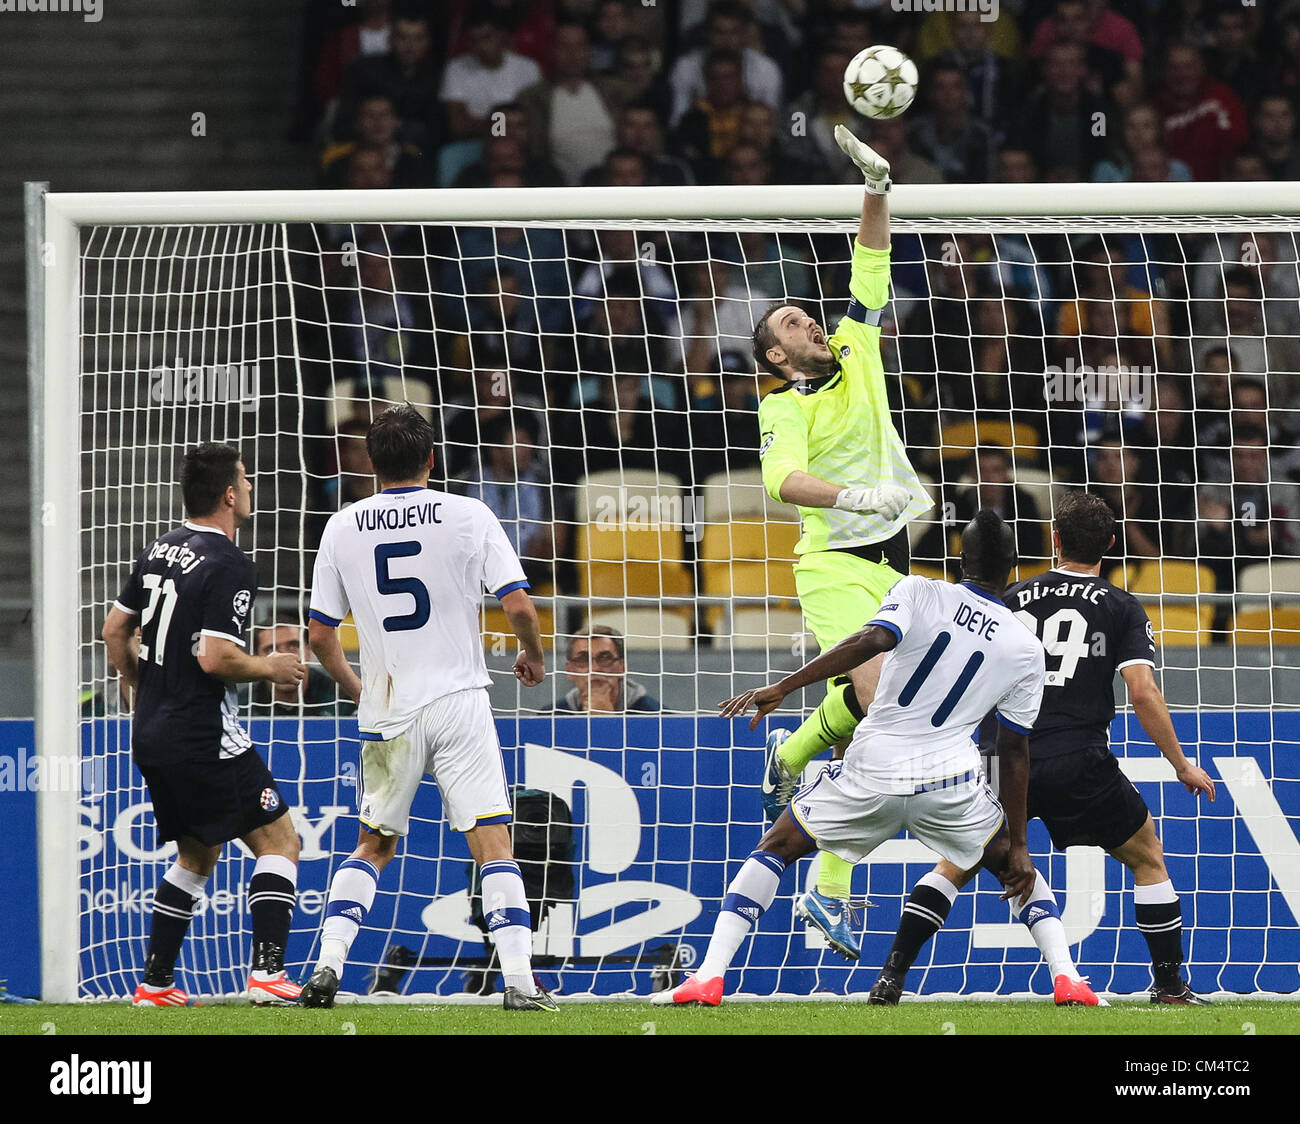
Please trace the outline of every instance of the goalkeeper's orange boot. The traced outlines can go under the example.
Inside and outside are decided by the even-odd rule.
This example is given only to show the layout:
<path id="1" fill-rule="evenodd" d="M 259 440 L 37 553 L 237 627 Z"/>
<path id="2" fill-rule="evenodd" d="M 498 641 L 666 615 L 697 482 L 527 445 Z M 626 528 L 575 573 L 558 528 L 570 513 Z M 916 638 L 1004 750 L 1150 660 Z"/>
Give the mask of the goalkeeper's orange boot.
<path id="1" fill-rule="evenodd" d="M 301 989 L 300 985 L 289 980 L 285 972 L 281 972 L 267 979 L 256 979 L 257 973 L 248 980 L 246 996 L 255 1006 L 279 1006 L 297 1003 Z"/>
<path id="2" fill-rule="evenodd" d="M 181 1007 L 195 1005 L 187 994 L 177 986 L 155 987 L 141 983 L 133 993 L 133 1005 L 145 1007 Z"/>
<path id="3" fill-rule="evenodd" d="M 709 980 L 703 981 L 693 974 L 674 990 L 657 992 L 650 998 L 653 1005 L 686 1005 L 717 1006 L 721 1005 L 723 996 L 723 978 L 719 976 Z"/>
<path id="4" fill-rule="evenodd" d="M 1064 974 L 1056 976 L 1054 983 L 1054 1000 L 1056 1006 L 1098 1006 L 1107 1005 L 1092 990 L 1085 979 L 1075 980 Z"/>

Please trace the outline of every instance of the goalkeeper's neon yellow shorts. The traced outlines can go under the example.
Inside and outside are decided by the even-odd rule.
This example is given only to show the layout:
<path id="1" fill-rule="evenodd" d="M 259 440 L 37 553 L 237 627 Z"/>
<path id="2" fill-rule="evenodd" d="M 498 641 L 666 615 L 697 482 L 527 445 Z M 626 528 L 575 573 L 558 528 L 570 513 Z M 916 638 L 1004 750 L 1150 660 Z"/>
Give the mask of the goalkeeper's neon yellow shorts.
<path id="1" fill-rule="evenodd" d="M 876 615 L 887 591 L 904 575 L 884 563 L 875 563 L 843 551 L 817 551 L 800 556 L 794 566 L 795 585 L 804 617 L 822 652 L 859 630 Z"/>

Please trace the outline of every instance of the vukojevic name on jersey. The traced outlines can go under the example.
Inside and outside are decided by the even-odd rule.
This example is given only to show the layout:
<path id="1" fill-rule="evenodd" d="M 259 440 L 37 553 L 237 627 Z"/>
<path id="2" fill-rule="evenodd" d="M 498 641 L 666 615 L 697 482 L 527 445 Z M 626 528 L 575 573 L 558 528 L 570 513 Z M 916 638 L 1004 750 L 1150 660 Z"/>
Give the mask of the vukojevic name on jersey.
<path id="1" fill-rule="evenodd" d="M 238 699 L 235 686 L 203 671 L 198 661 L 198 648 L 206 636 L 246 646 L 245 634 L 257 588 L 257 572 L 252 562 L 221 530 L 187 522 L 155 540 L 144 551 L 114 605 L 136 617 L 141 630 L 139 682 L 132 727 L 133 751 L 138 762 L 151 764 L 236 757 L 253 745 L 238 719 Z"/>
<path id="2" fill-rule="evenodd" d="M 1041 711 L 1030 738 L 1031 757 L 1046 757 L 1098 745 L 1108 745 L 1111 724 L 1116 714 L 1114 679 L 1116 672 L 1132 664 L 1156 665 L 1152 624 L 1134 596 L 1101 578 L 1057 568 L 1009 587 L 1003 598 L 1020 623 L 1044 644 L 1047 660 L 1046 688 Z M 990 722 L 980 728 L 980 749 L 986 753 L 993 751 L 995 733 Z"/>
<path id="3" fill-rule="evenodd" d="M 871 792 L 909 794 L 922 785 L 959 777 L 980 768 L 980 756 L 971 734 L 990 709 L 1011 729 L 1026 734 L 1033 725 L 1042 699 L 1045 669 L 1043 648 L 996 598 L 968 583 L 954 584 L 909 575 L 894 584 L 871 623 L 893 631 L 899 643 L 885 658 L 876 694 L 845 755 L 843 773 Z"/>
<path id="4" fill-rule="evenodd" d="M 392 739 L 407 729 L 423 706 L 452 692 L 489 686 L 479 625 L 479 611 L 485 587 L 499 598 L 514 590 L 528 587 L 521 564 L 494 514 L 480 501 L 420 487 L 387 490 L 335 513 L 325 528 L 313 573 L 311 617 L 335 627 L 351 612 L 359 637 L 362 690 L 358 719 L 362 739 Z"/>
<path id="5" fill-rule="evenodd" d="M 912 467 L 891 418 L 880 350 L 881 313 L 888 301 L 891 251 L 868 248 L 854 241 L 850 286 L 853 302 L 826 343 L 840 363 L 839 371 L 824 381 L 790 383 L 766 395 L 759 406 L 761 468 L 765 489 L 778 501 L 782 484 L 793 471 L 804 471 L 841 487 L 873 487 L 893 483 L 910 489 L 914 500 L 894 521 L 874 513 L 858 513 L 831 508 L 800 508 L 803 534 L 795 549 L 797 554 L 884 542 L 933 504 Z"/>

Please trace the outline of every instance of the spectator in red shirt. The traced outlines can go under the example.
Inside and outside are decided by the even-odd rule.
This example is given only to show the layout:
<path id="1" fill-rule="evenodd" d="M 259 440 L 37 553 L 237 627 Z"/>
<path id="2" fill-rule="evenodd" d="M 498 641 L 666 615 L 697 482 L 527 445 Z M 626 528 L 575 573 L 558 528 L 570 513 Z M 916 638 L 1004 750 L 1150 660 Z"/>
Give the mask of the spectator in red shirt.
<path id="1" fill-rule="evenodd" d="M 1070 43 L 1084 49 L 1089 76 L 1095 81 L 1091 93 L 1112 95 L 1120 104 L 1129 104 L 1140 97 L 1143 88 L 1142 63 L 1145 51 L 1137 30 L 1129 20 L 1108 9 L 1105 0 L 1057 0 L 1054 13 L 1039 24 L 1027 51 L 1031 58 L 1041 62 L 1051 47 L 1059 43 Z"/>
<path id="2" fill-rule="evenodd" d="M 1153 100 L 1163 116 L 1166 148 L 1171 156 L 1186 163 L 1197 181 L 1217 179 L 1247 138 L 1247 117 L 1242 103 L 1227 85 L 1207 76 L 1200 50 L 1191 45 L 1175 44 L 1168 49 L 1164 83 Z"/>
<path id="3" fill-rule="evenodd" d="M 1107 0 L 1082 0 L 1084 11 L 1082 17 L 1086 22 L 1087 42 L 1118 52 L 1127 60 L 1141 62 L 1145 53 L 1139 32 L 1134 24 L 1123 16 L 1109 9 Z M 1042 21 L 1035 30 L 1028 49 L 1029 56 L 1036 58 L 1045 52 L 1048 46 L 1062 35 L 1060 4 L 1056 13 Z M 1071 36 L 1067 41 L 1079 41 Z"/>

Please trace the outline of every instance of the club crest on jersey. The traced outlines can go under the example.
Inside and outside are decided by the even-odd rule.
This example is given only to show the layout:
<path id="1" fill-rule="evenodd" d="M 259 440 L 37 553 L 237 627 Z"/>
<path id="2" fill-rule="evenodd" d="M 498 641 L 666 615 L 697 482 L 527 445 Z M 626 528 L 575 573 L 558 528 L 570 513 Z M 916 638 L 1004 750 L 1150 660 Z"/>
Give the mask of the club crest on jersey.
<path id="1" fill-rule="evenodd" d="M 847 359 L 851 354 L 851 347 L 848 345 L 844 345 L 840 348 L 839 355 L 840 359 Z"/>
<path id="2" fill-rule="evenodd" d="M 261 808 L 265 811 L 274 811 L 280 804 L 280 798 L 277 792 L 273 789 L 268 787 L 262 790 L 259 800 Z"/>
<path id="3" fill-rule="evenodd" d="M 232 602 L 234 611 L 237 616 L 242 617 L 246 616 L 249 610 L 251 602 L 251 594 L 249 590 L 240 590 L 235 595 Z"/>

